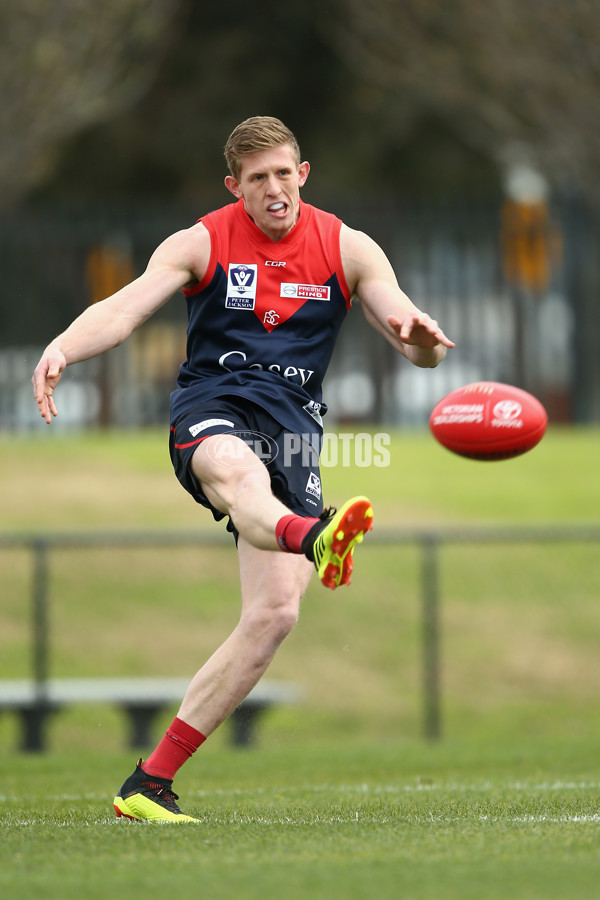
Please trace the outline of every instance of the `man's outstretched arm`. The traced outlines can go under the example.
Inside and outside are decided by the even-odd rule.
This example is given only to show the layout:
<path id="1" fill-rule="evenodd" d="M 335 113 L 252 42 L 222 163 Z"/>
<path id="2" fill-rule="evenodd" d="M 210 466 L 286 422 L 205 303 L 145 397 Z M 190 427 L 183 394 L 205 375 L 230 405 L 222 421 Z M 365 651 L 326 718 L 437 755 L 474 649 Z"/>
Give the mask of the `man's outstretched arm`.
<path id="1" fill-rule="evenodd" d="M 196 227 L 177 233 L 166 239 L 155 251 L 142 275 L 106 299 L 90 306 L 46 347 L 32 376 L 33 392 L 41 415 L 48 424 L 57 413 L 53 392 L 66 366 L 101 354 L 119 345 L 171 297 L 178 290 L 203 274 L 202 267 L 206 265 L 210 251 L 210 240 L 205 229 Z"/>
<path id="2" fill-rule="evenodd" d="M 435 320 L 415 306 L 399 286 L 392 266 L 381 248 L 365 234 L 343 226 L 340 237 L 340 244 L 344 269 L 350 290 L 359 298 L 367 321 L 413 364 L 423 367 L 435 367 L 445 356 L 448 348 L 454 347 L 454 343 L 446 336 Z"/>

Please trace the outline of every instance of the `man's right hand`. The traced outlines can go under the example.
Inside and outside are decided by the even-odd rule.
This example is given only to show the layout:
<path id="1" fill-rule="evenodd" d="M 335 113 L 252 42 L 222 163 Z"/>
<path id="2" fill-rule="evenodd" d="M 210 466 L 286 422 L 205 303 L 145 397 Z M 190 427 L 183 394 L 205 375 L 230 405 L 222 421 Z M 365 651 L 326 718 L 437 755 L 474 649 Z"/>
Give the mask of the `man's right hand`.
<path id="1" fill-rule="evenodd" d="M 58 413 L 53 398 L 53 391 L 60 379 L 61 375 L 67 364 L 64 354 L 59 350 L 49 347 L 44 352 L 34 372 L 32 379 L 34 397 L 36 401 L 41 415 L 48 425 L 52 422 L 52 416 L 56 417 Z"/>

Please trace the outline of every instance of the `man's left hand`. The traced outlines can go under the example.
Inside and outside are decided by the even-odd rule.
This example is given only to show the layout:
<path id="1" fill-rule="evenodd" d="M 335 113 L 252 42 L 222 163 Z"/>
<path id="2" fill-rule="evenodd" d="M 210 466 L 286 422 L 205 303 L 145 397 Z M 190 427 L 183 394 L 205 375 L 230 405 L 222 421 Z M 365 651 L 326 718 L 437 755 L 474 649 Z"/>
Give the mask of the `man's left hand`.
<path id="1" fill-rule="evenodd" d="M 396 316 L 390 315 L 387 320 L 399 340 L 406 344 L 429 349 L 440 344 L 448 348 L 452 348 L 456 345 L 445 334 L 439 326 L 438 322 L 425 313 L 418 312 L 407 315 L 404 319 L 400 320 Z"/>

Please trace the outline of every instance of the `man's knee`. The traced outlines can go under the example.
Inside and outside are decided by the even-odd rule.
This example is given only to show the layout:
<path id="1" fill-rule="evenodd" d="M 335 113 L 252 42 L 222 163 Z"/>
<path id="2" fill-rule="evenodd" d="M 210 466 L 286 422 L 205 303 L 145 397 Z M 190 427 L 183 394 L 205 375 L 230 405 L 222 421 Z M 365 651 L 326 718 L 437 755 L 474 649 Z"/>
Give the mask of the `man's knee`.
<path id="1" fill-rule="evenodd" d="M 299 603 L 291 601 L 285 605 L 278 606 L 274 617 L 273 628 L 275 638 L 282 642 L 290 633 L 298 622 L 299 612 Z"/>
<path id="2" fill-rule="evenodd" d="M 205 494 L 213 506 L 223 512 L 231 512 L 239 496 L 247 487 L 255 489 L 258 485 L 269 491 L 269 477 L 263 464 L 243 440 L 231 434 L 221 434 L 209 437 L 199 445 L 192 458 L 191 463 L 192 472 L 200 483 Z"/>
<path id="3" fill-rule="evenodd" d="M 276 602 L 269 602 L 267 598 L 262 602 L 251 605 L 245 609 L 242 615 L 242 622 L 245 628 L 257 640 L 264 639 L 270 643 L 280 644 L 293 629 L 297 623 L 299 614 L 299 597 L 291 596 L 287 599 L 279 597 Z"/>

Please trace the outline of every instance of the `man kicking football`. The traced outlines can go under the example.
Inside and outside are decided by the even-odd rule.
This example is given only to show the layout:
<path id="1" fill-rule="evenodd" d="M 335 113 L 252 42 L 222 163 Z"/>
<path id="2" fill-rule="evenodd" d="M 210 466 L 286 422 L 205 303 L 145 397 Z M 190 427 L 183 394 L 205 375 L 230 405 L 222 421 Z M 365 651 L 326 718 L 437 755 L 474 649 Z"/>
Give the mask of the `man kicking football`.
<path id="1" fill-rule="evenodd" d="M 313 448 L 320 445 L 324 412 L 321 387 L 340 327 L 355 295 L 361 303 L 368 322 L 415 366 L 435 367 L 453 345 L 434 320 L 417 308 L 400 289 L 388 258 L 373 240 L 299 198 L 309 172 L 293 133 L 277 118 L 257 116 L 242 122 L 230 135 L 224 150 L 229 171 L 224 184 L 237 200 L 203 217 L 195 225 L 166 239 L 154 252 L 144 273 L 120 291 L 88 308 L 45 349 L 32 377 L 35 399 L 47 424 L 57 415 L 53 392 L 66 366 L 106 352 L 121 343 L 175 293 L 182 289 L 188 305 L 187 355 L 171 397 L 170 452 L 176 475 L 185 489 L 218 520 L 225 518 L 236 540 L 241 584 L 241 617 L 235 629 L 192 679 L 176 717 L 156 748 L 124 783 L 113 801 L 117 816 L 156 822 L 196 821 L 180 811 L 172 785 L 175 773 L 250 692 L 297 621 L 300 601 L 315 567 L 323 584 L 333 589 L 350 583 L 354 548 L 372 527 L 374 511 L 367 497 L 352 498 L 337 511 L 323 509 L 318 458 Z M 278 451 L 265 460 L 249 436 L 266 435 Z"/>

